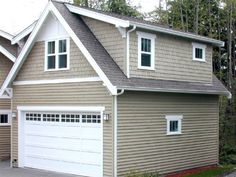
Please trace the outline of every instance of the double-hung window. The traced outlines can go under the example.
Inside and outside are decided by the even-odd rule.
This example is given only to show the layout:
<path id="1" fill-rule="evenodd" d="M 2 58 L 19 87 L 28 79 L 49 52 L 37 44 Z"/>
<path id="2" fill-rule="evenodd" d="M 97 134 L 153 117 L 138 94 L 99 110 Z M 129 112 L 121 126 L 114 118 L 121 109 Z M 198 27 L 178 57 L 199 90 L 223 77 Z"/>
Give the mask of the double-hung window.
<path id="1" fill-rule="evenodd" d="M 137 32 L 138 38 L 138 67 L 139 69 L 143 69 L 154 70 L 155 68 L 155 41 L 156 35 L 142 32 Z"/>
<path id="2" fill-rule="evenodd" d="M 69 39 L 61 39 L 57 40 L 47 41 L 45 47 L 46 45 L 46 51 L 45 49 L 46 54 L 45 59 L 45 69 L 46 71 L 55 70 L 60 70 L 69 69 Z"/>
<path id="3" fill-rule="evenodd" d="M 11 117 L 10 114 L 11 116 L 11 111 L 9 110 L 0 110 L 0 126 L 6 126 L 11 125 Z"/>
<path id="4" fill-rule="evenodd" d="M 167 125 L 167 135 L 174 135 L 181 134 L 182 132 L 182 120 L 183 116 L 181 115 L 166 115 Z"/>
<path id="5" fill-rule="evenodd" d="M 205 55 L 206 45 L 196 43 L 192 43 L 193 49 L 193 60 L 205 62 L 206 61 L 205 59 Z"/>

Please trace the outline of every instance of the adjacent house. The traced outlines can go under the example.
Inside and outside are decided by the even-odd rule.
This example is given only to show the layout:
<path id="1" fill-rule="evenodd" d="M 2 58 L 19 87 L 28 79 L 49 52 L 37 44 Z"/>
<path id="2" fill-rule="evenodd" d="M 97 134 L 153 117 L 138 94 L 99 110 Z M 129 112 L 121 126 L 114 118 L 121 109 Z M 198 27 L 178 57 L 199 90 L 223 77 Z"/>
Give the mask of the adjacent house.
<path id="1" fill-rule="evenodd" d="M 10 134 L 11 128 L 11 100 L 9 96 L 0 96 L 0 161 L 6 159 L 10 157 L 10 144 L 11 132 Z M 11 40 L 13 36 L 5 32 L 0 30 L 0 85 L 2 85 L 8 74 L 16 59 L 17 53 L 17 46 L 15 45 L 11 45 Z"/>
<path id="2" fill-rule="evenodd" d="M 218 164 L 219 112 L 218 95 L 231 95 L 212 73 L 212 46 L 222 46 L 224 42 L 159 26 L 155 24 L 133 18 L 57 2 L 49 2 L 41 16 L 34 26 L 24 46 L 1 88 L 0 95 L 5 96 L 8 90 L 12 90 L 11 103 L 13 117 L 12 122 L 12 146 L 11 161 L 20 168 L 28 167 L 92 177 L 122 177 L 127 173 L 133 170 L 146 171 L 157 171 L 163 174 L 199 167 Z"/>

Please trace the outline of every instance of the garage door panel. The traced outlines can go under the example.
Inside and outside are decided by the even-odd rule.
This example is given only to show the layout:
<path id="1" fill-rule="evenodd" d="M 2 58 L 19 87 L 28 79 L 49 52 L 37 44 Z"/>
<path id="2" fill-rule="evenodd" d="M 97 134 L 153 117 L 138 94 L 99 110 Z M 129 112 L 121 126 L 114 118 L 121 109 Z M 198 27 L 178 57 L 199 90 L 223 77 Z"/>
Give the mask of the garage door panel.
<path id="1" fill-rule="evenodd" d="M 38 112 L 36 113 L 25 113 L 24 122 L 24 166 L 28 167 L 60 172 L 66 173 L 70 173 L 85 176 L 98 177 L 102 176 L 102 136 L 101 115 L 98 113 L 92 113 L 88 114 L 82 113 L 75 113 L 71 114 L 65 113 L 42 113 Z"/>

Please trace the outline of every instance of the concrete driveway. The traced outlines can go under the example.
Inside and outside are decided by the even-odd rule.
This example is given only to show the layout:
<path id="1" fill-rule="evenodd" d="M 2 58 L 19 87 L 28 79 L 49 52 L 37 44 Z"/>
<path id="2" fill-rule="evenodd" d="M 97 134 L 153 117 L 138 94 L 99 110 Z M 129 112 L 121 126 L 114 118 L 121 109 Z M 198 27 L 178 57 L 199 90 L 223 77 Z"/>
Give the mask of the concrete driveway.
<path id="1" fill-rule="evenodd" d="M 21 169 L 23 168 L 12 168 L 9 166 L 10 162 L 8 161 L 0 161 L 0 176 L 3 177 L 80 177 L 82 176 L 70 175 L 64 174 L 51 172 L 40 170 L 33 169 L 27 168 Z"/>

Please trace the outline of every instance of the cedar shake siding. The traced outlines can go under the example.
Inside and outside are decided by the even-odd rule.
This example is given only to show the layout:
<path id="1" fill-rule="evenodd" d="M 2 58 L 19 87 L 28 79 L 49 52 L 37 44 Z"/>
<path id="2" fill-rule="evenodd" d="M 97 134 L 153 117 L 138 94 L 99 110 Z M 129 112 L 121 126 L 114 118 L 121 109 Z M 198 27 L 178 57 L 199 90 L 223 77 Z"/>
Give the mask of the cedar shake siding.
<path id="1" fill-rule="evenodd" d="M 138 31 L 135 31 L 130 34 L 130 77 L 136 77 L 154 79 L 173 80 L 194 82 L 211 83 L 212 81 L 212 47 L 207 45 L 206 52 L 206 62 L 193 61 L 193 53 L 192 55 L 193 49 L 192 42 L 188 40 L 181 38 L 149 31 L 148 33 L 152 34 L 156 34 L 155 45 L 155 70 L 150 70 L 138 69 L 138 35 L 135 33 Z"/>
<path id="2" fill-rule="evenodd" d="M 45 48 L 45 42 L 36 42 L 35 46 L 34 46 L 21 69 L 21 73 L 20 71 L 15 81 L 37 80 L 57 79 L 74 78 L 96 77 L 97 77 L 97 75 L 86 59 L 82 54 L 81 52 L 75 44 L 71 38 L 70 41 L 70 69 L 68 70 L 56 71 L 44 71 Z"/>
<path id="3" fill-rule="evenodd" d="M 90 29 L 96 37 L 98 40 L 100 42 L 110 55 L 124 73 L 126 72 L 126 38 L 122 38 L 122 36 L 118 30 L 115 26 L 101 21 L 95 20 L 91 18 L 85 17 L 83 17 L 83 19 L 86 24 Z"/>
<path id="4" fill-rule="evenodd" d="M 197 167 L 210 165 L 218 163 L 218 143 L 219 119 L 218 96 L 182 94 L 155 93 L 149 92 L 133 92 L 125 91 L 124 95 L 118 96 L 118 176 L 120 177 L 133 170 L 148 171 L 156 171 L 162 173 L 168 173 Z M 182 124 L 182 135 L 166 135 L 167 120 L 165 119 L 165 115 L 183 115 Z"/>
<path id="5" fill-rule="evenodd" d="M 13 62 L 7 58 L 1 53 L 0 54 L 0 85 L 2 85 L 10 70 L 13 64 Z"/>

